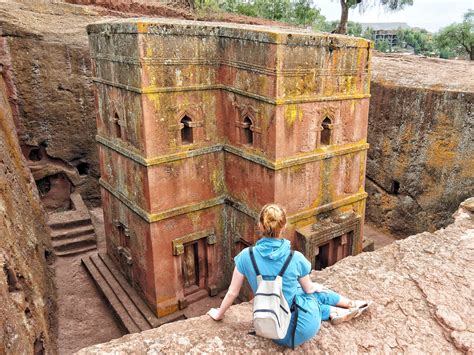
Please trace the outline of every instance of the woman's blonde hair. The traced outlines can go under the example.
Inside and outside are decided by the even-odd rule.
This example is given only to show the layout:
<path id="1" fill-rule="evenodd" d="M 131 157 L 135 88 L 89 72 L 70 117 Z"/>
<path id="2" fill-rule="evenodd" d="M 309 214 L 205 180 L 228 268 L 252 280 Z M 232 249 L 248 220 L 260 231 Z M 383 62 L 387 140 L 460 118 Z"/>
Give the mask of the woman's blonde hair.
<path id="1" fill-rule="evenodd" d="M 259 217 L 259 223 L 261 231 L 265 237 L 278 238 L 282 229 L 286 223 L 286 213 L 282 207 L 277 204 L 266 204 L 260 212 Z"/>

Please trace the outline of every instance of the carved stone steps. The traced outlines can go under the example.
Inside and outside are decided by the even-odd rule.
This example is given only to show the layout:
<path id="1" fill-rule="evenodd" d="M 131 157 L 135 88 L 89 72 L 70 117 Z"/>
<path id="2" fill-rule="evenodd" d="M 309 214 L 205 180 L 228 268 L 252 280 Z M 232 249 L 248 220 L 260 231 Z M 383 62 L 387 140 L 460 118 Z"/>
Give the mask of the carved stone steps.
<path id="1" fill-rule="evenodd" d="M 71 194 L 71 201 L 73 209 L 68 211 L 53 213 L 48 216 L 48 224 L 52 231 L 51 236 L 52 245 L 56 255 L 61 256 L 71 255 L 81 253 L 92 250 L 96 248 L 96 239 L 95 232 L 89 212 L 82 199 L 79 193 L 76 192 Z"/>
<path id="2" fill-rule="evenodd" d="M 69 251 L 73 252 L 77 249 L 88 246 L 94 246 L 95 248 L 96 242 L 95 234 L 91 233 L 93 234 L 82 235 L 74 237 L 71 237 L 60 240 L 52 240 L 52 246 L 56 252 L 65 252 Z"/>
<path id="3" fill-rule="evenodd" d="M 55 249 L 55 255 L 60 256 L 71 256 L 73 255 L 85 253 L 89 251 L 97 249 L 96 244 L 92 244 L 94 245 L 89 245 L 81 247 L 78 247 L 70 250 L 62 251 L 56 251 Z"/>
<path id="4" fill-rule="evenodd" d="M 92 225 L 92 221 L 89 215 L 85 215 L 76 213 L 73 213 L 77 211 L 67 211 L 63 212 L 55 213 L 48 216 L 48 224 L 50 228 L 54 231 L 61 231 L 67 229 L 81 226 Z"/>
<path id="5" fill-rule="evenodd" d="M 113 311 L 117 317 L 121 322 L 125 328 L 129 333 L 137 333 L 141 331 L 131 317 L 112 289 L 107 282 L 103 277 L 91 259 L 92 258 L 88 256 L 84 258 L 83 257 L 82 262 L 98 287 L 100 291 L 105 297 L 111 306 Z"/>
<path id="6" fill-rule="evenodd" d="M 94 281 L 111 306 L 117 316 L 128 332 L 132 333 L 154 328 L 166 323 L 185 318 L 182 312 L 177 312 L 169 316 L 158 318 L 146 304 L 140 296 L 132 287 L 121 273 L 118 268 L 106 254 L 99 253 L 94 255 L 85 257 L 81 260 Z"/>
<path id="7" fill-rule="evenodd" d="M 95 266 L 99 271 L 102 276 L 106 281 L 129 314 L 129 315 L 140 330 L 141 331 L 153 328 L 147 319 L 143 316 L 130 297 L 120 284 L 104 262 L 98 255 L 93 255 L 91 259 Z"/>
<path id="8" fill-rule="evenodd" d="M 100 258 L 114 276 L 117 281 L 126 293 L 128 294 L 132 301 L 142 314 L 147 320 L 151 327 L 157 327 L 162 324 L 159 320 L 146 304 L 143 300 L 127 281 L 123 275 L 120 272 L 109 256 L 103 253 L 98 253 Z"/>
<path id="9" fill-rule="evenodd" d="M 94 229 L 93 225 L 89 224 L 84 225 L 71 228 L 63 228 L 55 230 L 52 231 L 51 237 L 53 241 L 55 240 L 59 240 L 71 238 L 81 236 L 83 235 L 94 234 Z"/>

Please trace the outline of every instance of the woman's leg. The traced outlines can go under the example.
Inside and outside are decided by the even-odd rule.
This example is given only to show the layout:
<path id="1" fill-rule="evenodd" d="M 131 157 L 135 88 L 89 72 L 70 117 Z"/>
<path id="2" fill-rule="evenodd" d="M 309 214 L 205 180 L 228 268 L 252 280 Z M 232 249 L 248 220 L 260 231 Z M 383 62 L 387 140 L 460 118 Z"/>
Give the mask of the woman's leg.
<path id="1" fill-rule="evenodd" d="M 337 307 L 348 308 L 352 308 L 354 307 L 352 302 L 353 301 L 345 297 L 340 295 L 339 301 L 336 305 Z"/>
<path id="2" fill-rule="evenodd" d="M 364 301 L 352 300 L 337 293 L 330 290 L 320 292 L 314 294 L 320 303 L 325 305 L 334 306 L 342 308 L 360 308 L 368 305 L 368 301 Z"/>
<path id="3" fill-rule="evenodd" d="M 313 293 L 318 301 L 319 301 L 321 309 L 321 320 L 325 321 L 336 318 L 340 321 L 345 321 L 358 316 L 361 312 L 367 308 L 370 302 L 366 301 L 357 301 L 349 299 L 331 290 Z"/>

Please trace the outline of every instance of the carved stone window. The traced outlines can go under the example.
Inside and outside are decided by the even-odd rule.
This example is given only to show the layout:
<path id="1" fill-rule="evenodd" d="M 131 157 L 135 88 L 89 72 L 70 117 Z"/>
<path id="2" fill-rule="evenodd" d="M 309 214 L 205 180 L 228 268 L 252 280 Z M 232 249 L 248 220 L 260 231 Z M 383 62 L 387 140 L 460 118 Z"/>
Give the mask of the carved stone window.
<path id="1" fill-rule="evenodd" d="M 326 117 L 322 122 L 321 126 L 320 141 L 321 146 L 327 146 L 332 144 L 332 137 L 333 125 L 330 118 Z"/>
<path id="2" fill-rule="evenodd" d="M 192 144 L 193 142 L 193 128 L 192 119 L 186 115 L 181 119 L 180 123 L 181 129 L 181 143 L 184 144 Z"/>
<path id="3" fill-rule="evenodd" d="M 115 113 L 113 123 L 114 121 L 114 129 L 115 137 L 120 139 L 122 138 L 121 123 L 120 119 L 117 113 Z"/>
<path id="4" fill-rule="evenodd" d="M 243 144 L 252 145 L 254 144 L 254 134 L 253 132 L 254 128 L 253 123 L 250 117 L 246 116 L 243 121 L 242 127 L 243 131 L 242 138 L 242 142 Z"/>
<path id="5" fill-rule="evenodd" d="M 115 224 L 118 230 L 119 240 L 120 245 L 125 248 L 129 248 L 130 246 L 130 234 L 129 230 L 123 223 L 116 221 Z"/>

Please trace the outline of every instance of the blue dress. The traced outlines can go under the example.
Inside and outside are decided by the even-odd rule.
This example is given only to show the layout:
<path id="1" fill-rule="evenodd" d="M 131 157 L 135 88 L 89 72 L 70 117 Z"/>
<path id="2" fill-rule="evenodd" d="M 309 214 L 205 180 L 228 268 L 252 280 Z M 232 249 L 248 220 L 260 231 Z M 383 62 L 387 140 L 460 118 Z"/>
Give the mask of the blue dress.
<path id="1" fill-rule="evenodd" d="M 296 251 L 283 277 L 283 292 L 288 303 L 291 307 L 294 299 L 299 307 L 298 321 L 295 333 L 294 346 L 298 346 L 316 335 L 320 328 L 321 320 L 325 320 L 329 319 L 329 306 L 338 304 L 340 296 L 332 291 L 325 293 L 306 294 L 303 290 L 298 280 L 303 277 L 309 274 L 311 270 L 311 264 L 300 252 Z M 257 242 L 254 248 L 254 255 L 260 271 L 263 277 L 272 279 L 277 276 L 288 256 L 290 252 L 290 241 L 283 239 L 268 238 L 264 237 Z M 250 259 L 249 248 L 245 248 L 234 259 L 239 272 L 245 276 L 255 294 L 257 287 L 256 274 Z M 274 340 L 277 344 L 290 347 L 292 346 L 292 338 L 295 321 L 295 314 L 293 313 L 288 331 L 284 339 Z"/>

